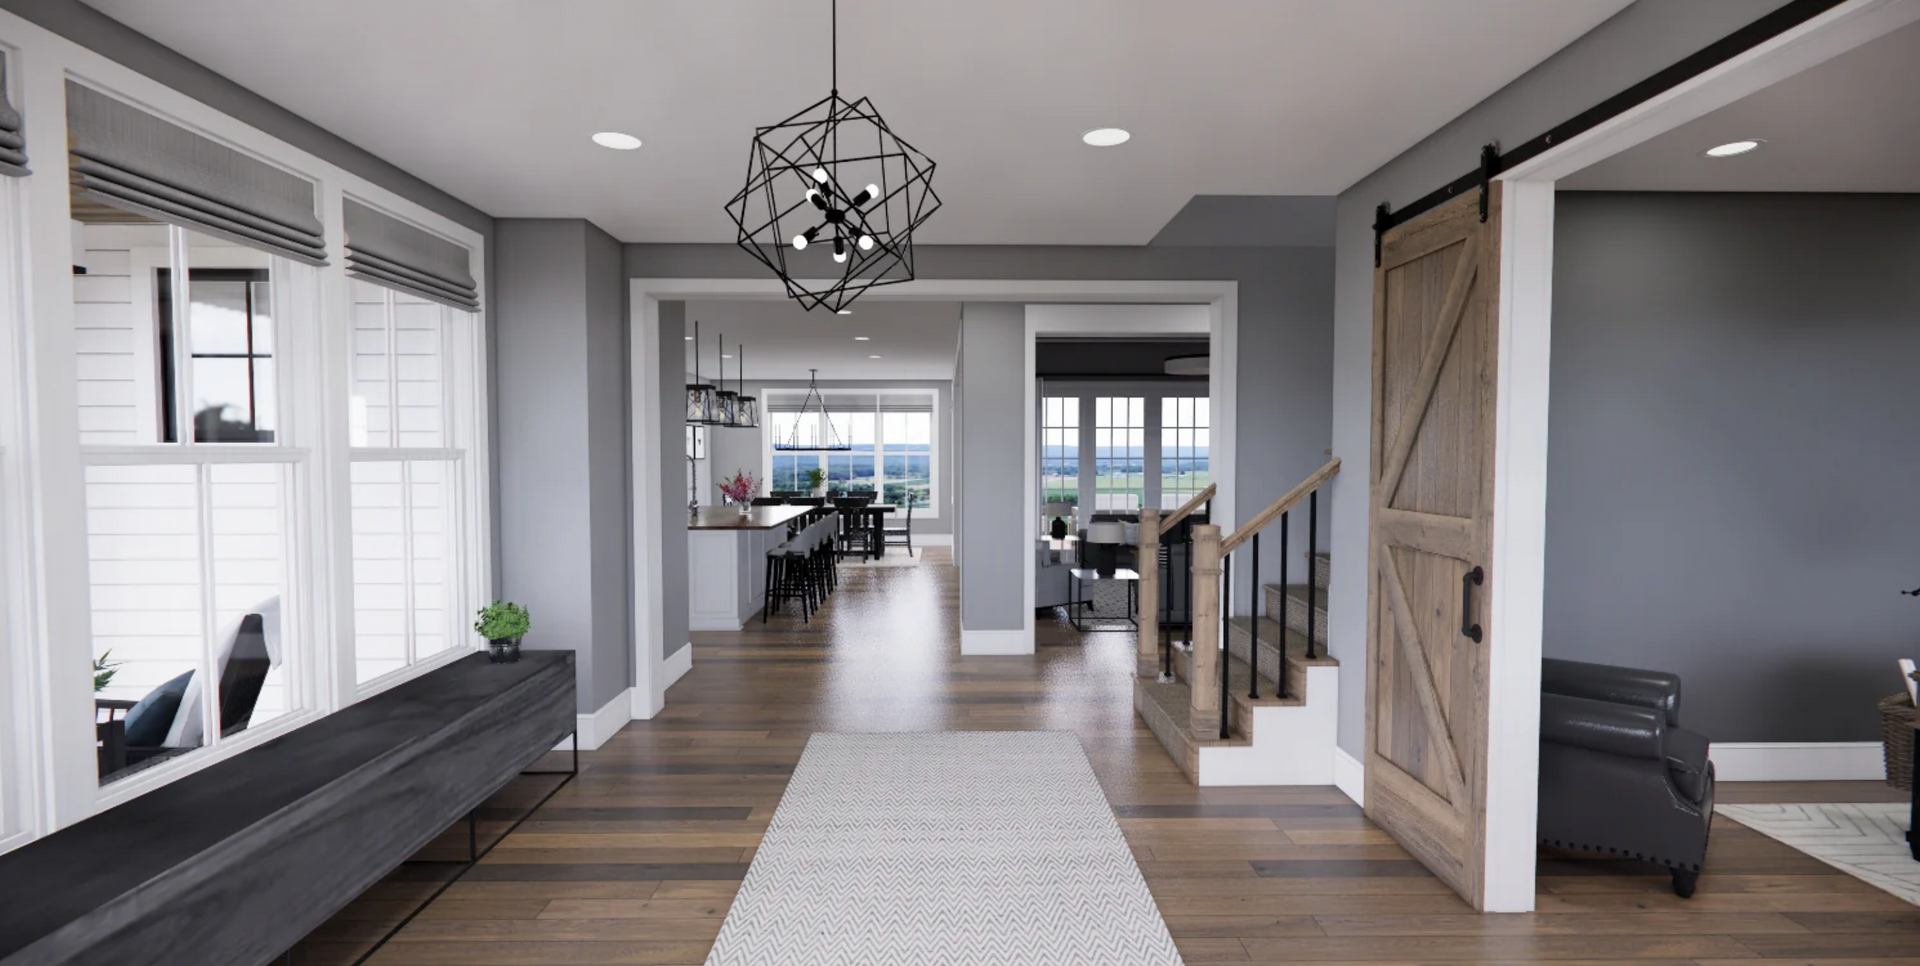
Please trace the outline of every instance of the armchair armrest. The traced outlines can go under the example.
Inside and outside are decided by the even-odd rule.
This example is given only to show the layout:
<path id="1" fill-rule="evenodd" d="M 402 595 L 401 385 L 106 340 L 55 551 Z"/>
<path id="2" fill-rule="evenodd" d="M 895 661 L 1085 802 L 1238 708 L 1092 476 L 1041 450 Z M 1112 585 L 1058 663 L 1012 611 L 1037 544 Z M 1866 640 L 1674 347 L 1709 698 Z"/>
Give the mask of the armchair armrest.
<path id="1" fill-rule="evenodd" d="M 1625 757 L 1664 761 L 1665 719 L 1654 709 L 1566 695 L 1543 694 L 1541 710 L 1541 740 Z"/>
<path id="2" fill-rule="evenodd" d="M 1657 711 L 1668 725 L 1679 725 L 1680 679 L 1672 673 L 1556 659 L 1542 659 L 1542 689 L 1544 693 L 1641 707 Z"/>

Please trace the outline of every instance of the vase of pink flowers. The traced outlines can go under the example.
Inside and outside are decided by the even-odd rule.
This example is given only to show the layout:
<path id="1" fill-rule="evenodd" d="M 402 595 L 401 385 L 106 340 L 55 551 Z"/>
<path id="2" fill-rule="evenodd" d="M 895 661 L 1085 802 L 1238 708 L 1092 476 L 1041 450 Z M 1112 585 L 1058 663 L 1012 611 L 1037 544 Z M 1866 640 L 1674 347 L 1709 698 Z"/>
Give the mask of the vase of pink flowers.
<path id="1" fill-rule="evenodd" d="M 723 495 L 736 506 L 741 514 L 745 515 L 751 512 L 751 501 L 758 493 L 759 484 L 752 475 L 737 470 L 734 476 L 721 482 L 719 487 Z"/>

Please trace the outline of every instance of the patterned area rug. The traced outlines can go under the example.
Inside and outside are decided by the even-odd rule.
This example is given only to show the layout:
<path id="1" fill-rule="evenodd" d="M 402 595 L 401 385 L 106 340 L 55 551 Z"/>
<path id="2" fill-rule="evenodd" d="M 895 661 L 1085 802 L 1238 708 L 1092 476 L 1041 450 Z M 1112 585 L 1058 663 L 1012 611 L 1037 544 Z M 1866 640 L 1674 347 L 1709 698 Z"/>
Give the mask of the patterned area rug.
<path id="1" fill-rule="evenodd" d="M 919 734 L 816 734 L 810 739 L 707 961 L 708 966 L 1025 966 L 1177 966 L 1181 959 L 1075 735 L 1056 732 L 948 732 Z"/>
<path id="2" fill-rule="evenodd" d="M 1719 805 L 1715 811 L 1916 905 L 1920 905 L 1920 861 L 1915 860 L 1905 839 L 1911 805 L 1900 803 L 1847 804 Z"/>

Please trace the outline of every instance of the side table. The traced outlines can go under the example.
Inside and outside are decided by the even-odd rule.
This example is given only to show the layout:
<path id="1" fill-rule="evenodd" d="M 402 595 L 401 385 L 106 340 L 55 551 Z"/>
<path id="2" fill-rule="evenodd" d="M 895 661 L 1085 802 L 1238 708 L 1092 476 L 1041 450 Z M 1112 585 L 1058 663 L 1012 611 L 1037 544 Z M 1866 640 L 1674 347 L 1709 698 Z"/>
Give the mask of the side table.
<path id="1" fill-rule="evenodd" d="M 1125 581 L 1127 588 L 1127 602 L 1125 619 L 1129 625 L 1138 628 L 1138 623 L 1135 615 L 1140 574 L 1133 570 L 1121 568 L 1115 570 L 1110 574 L 1101 574 L 1098 570 L 1089 568 L 1072 568 L 1070 572 L 1070 601 L 1068 607 L 1070 623 L 1076 631 L 1084 632 L 1101 628 L 1083 625 L 1082 618 L 1085 611 L 1091 608 L 1092 602 L 1083 596 L 1086 583 L 1104 580 Z M 1119 618 L 1105 619 L 1117 622 Z"/>

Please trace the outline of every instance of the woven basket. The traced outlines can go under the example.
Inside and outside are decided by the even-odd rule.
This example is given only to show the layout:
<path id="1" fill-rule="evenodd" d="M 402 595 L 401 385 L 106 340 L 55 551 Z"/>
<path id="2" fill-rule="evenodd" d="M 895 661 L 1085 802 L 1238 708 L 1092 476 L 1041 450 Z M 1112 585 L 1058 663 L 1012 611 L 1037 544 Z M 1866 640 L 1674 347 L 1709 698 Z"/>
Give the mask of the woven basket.
<path id="1" fill-rule="evenodd" d="M 1914 726 L 1916 710 L 1905 692 L 1882 699 L 1878 704 L 1882 719 L 1887 779 L 1888 784 L 1898 789 L 1912 789 L 1914 779 L 1913 766 Z"/>

